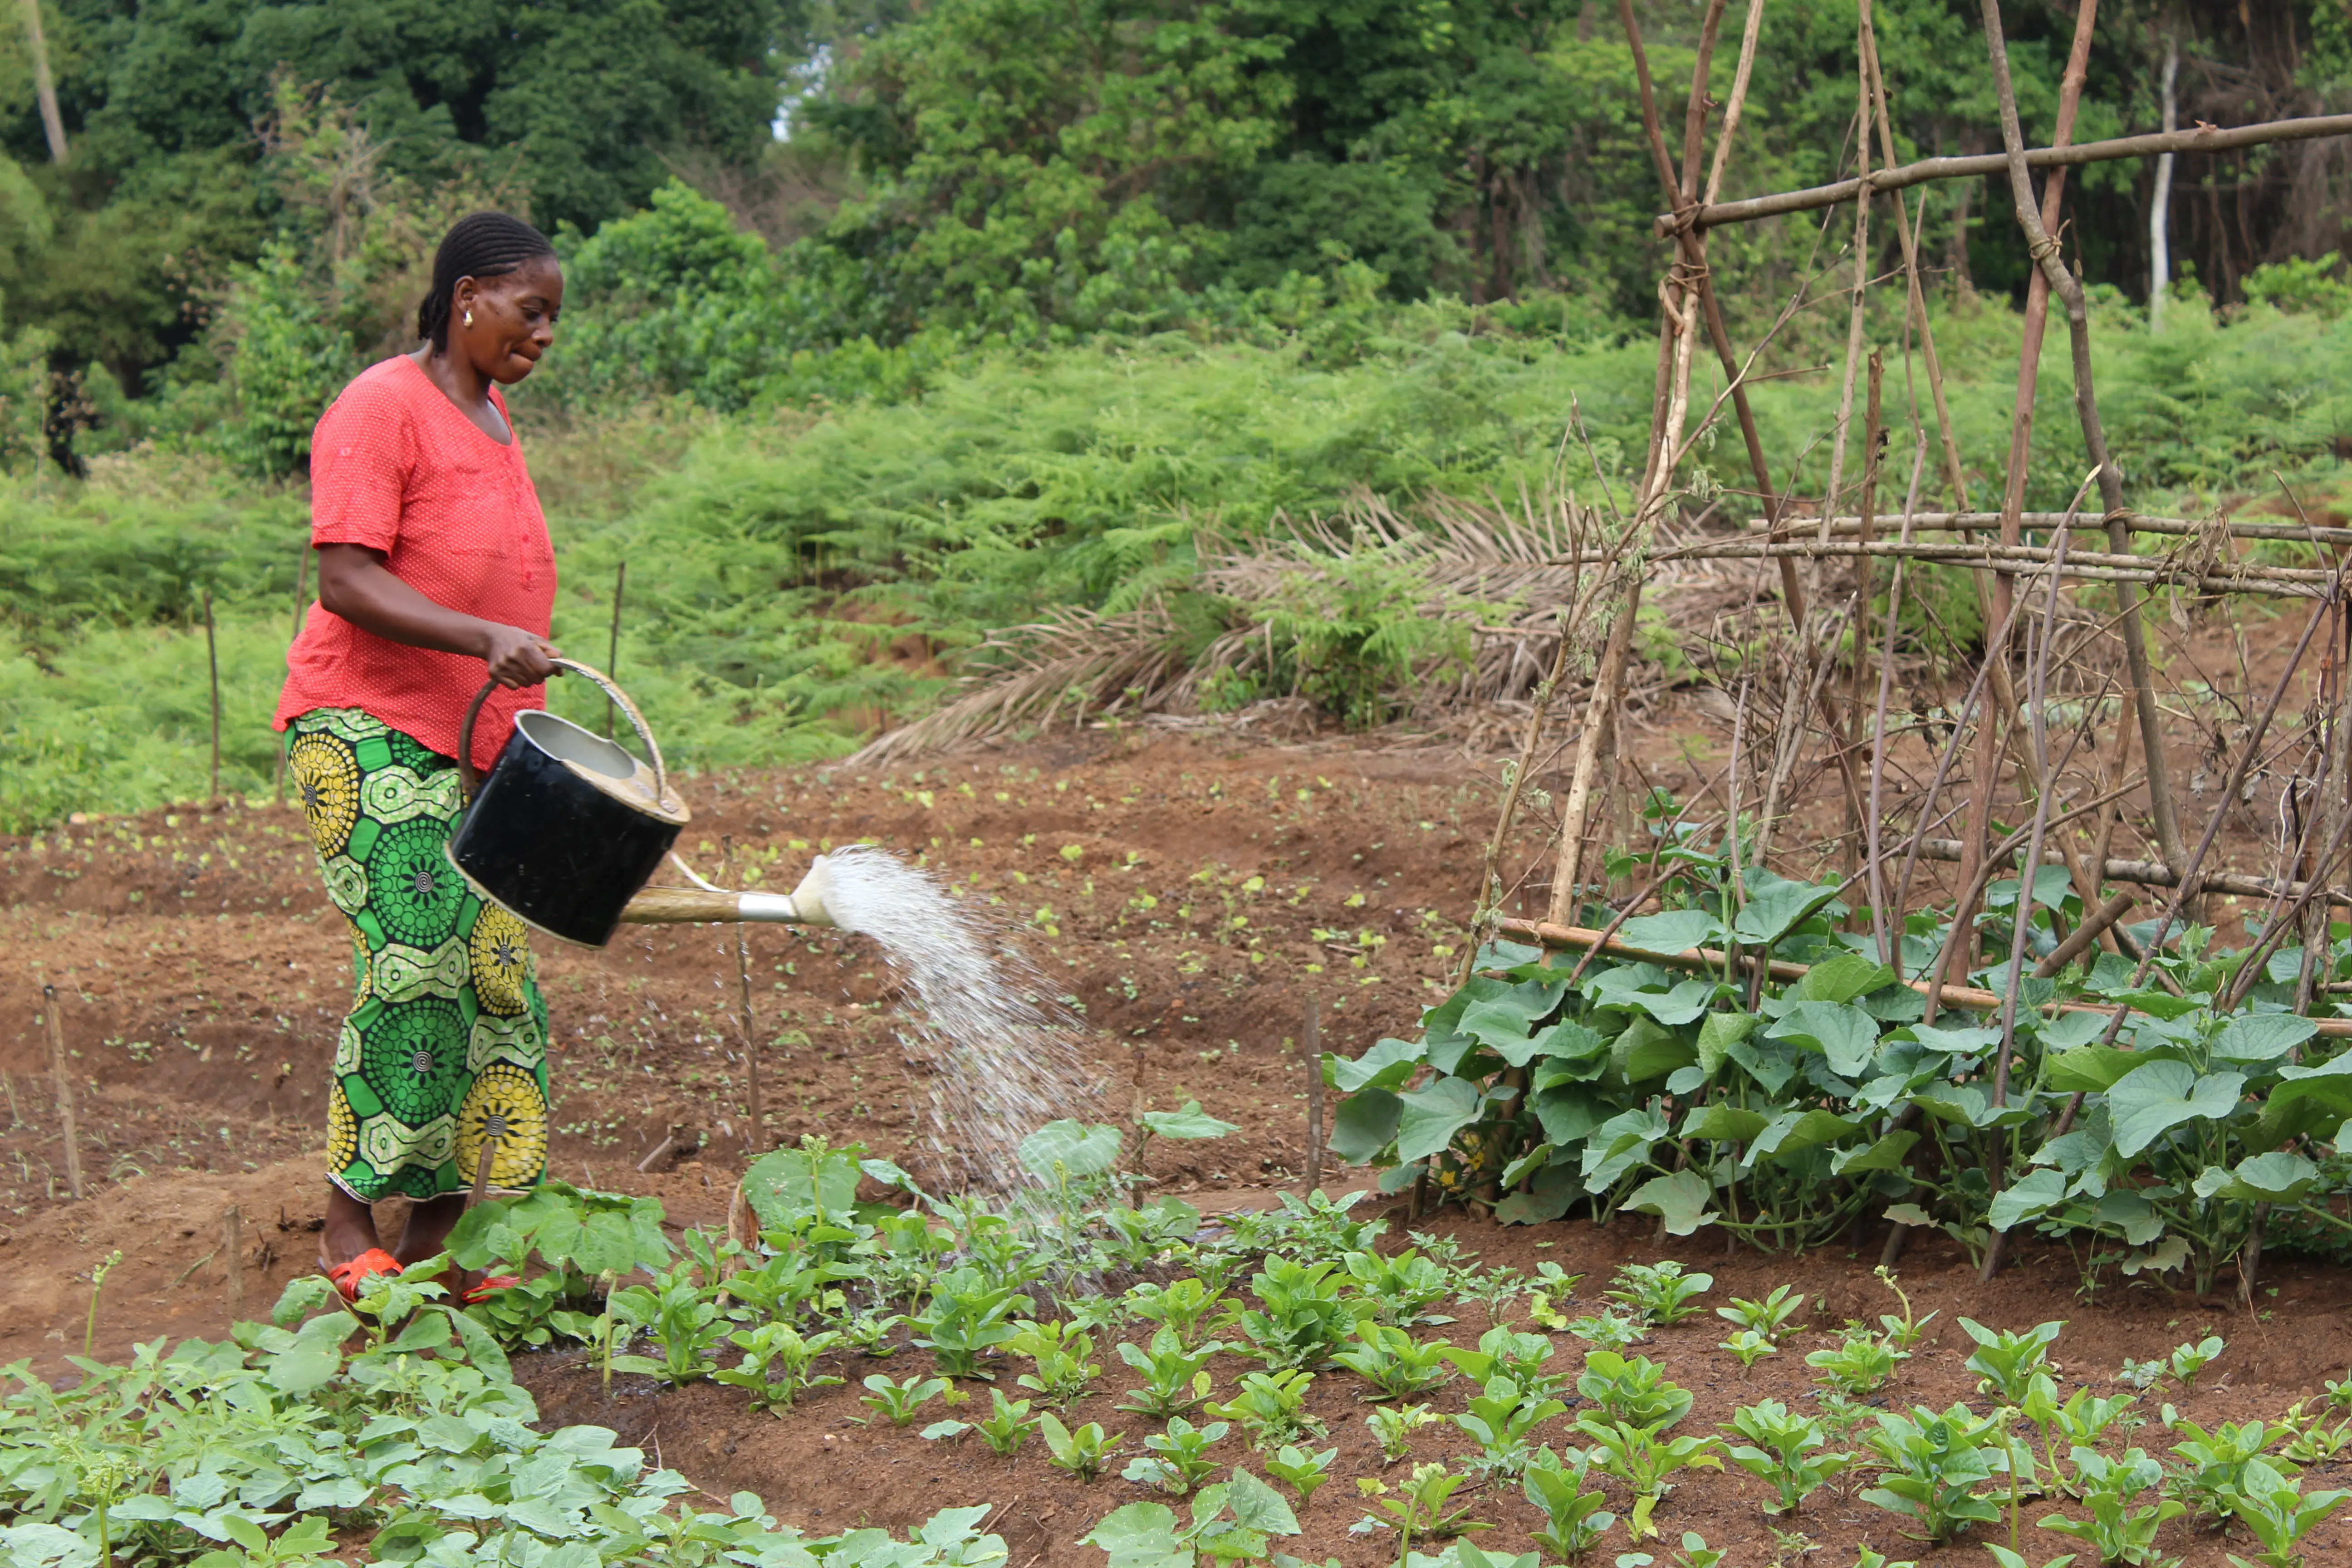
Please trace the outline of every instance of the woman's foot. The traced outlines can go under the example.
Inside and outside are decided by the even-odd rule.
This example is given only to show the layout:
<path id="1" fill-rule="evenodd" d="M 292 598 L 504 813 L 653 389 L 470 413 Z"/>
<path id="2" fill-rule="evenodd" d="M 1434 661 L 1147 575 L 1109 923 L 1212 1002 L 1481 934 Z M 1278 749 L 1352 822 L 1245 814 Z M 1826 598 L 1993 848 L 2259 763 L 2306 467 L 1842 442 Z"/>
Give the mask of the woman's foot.
<path id="1" fill-rule="evenodd" d="M 381 1247 L 371 1206 L 361 1201 L 331 1183 L 321 1239 L 322 1268 L 331 1270 Z"/>

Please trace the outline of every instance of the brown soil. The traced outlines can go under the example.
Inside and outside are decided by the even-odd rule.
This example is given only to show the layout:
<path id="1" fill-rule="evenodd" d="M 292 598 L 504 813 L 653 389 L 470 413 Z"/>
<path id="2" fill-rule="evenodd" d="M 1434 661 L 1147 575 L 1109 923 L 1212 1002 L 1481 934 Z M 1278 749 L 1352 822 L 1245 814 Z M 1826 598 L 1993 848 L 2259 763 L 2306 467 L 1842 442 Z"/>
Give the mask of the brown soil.
<path id="1" fill-rule="evenodd" d="M 1493 777 L 1452 754 L 1325 746 L 1242 752 L 1202 741 L 1108 738 L 1083 750 L 1033 748 L 863 777 L 819 769 L 697 780 L 687 857 L 712 876 L 730 838 L 746 882 L 787 888 L 816 848 L 858 839 L 918 855 L 1026 928 L 1028 948 L 1096 1027 L 1091 1059 L 1117 1106 L 1172 1107 L 1192 1098 L 1244 1130 L 1221 1142 L 1152 1150 L 1150 1174 L 1208 1208 L 1254 1201 L 1297 1178 L 1305 1148 L 1299 1027 L 1308 996 L 1321 1000 L 1325 1047 L 1349 1056 L 1412 1023 L 1449 985 L 1494 801 Z M 222 1219 L 241 1215 L 236 1289 L 252 1317 L 317 1256 L 326 1068 L 348 992 L 348 950 L 294 811 L 227 805 L 99 821 L 0 843 L 0 1065 L 8 1096 L 0 1140 L 0 1365 L 23 1356 L 51 1376 L 83 1345 L 92 1267 L 120 1249 L 95 1328 L 96 1352 L 119 1358 L 134 1340 L 222 1331 L 231 1292 Z M 743 1154 L 746 1088 L 731 930 L 632 929 L 602 953 L 542 944 L 559 1119 L 552 1169 L 568 1179 L 662 1197 L 674 1225 L 718 1222 Z M 1084 1487 L 1047 1467 L 1036 1443 L 1013 1460 L 853 1425 L 855 1386 L 814 1394 L 785 1421 L 750 1414 L 736 1393 L 708 1386 L 664 1395 L 623 1378 L 609 1403 L 575 1354 L 520 1363 L 551 1421 L 610 1424 L 715 1493 L 755 1489 L 787 1521 L 826 1531 L 866 1521 L 901 1527 L 950 1505 L 992 1501 L 1017 1568 L 1100 1563 L 1075 1539 L 1139 1489 L 1113 1476 Z M 2352 1287 L 2345 1273 L 2279 1258 L 2252 1314 L 2147 1284 L 2078 1301 L 2071 1263 L 2030 1247 L 1988 1288 L 1939 1243 L 1923 1243 L 1904 1266 L 1919 1310 L 1941 1313 L 1893 1396 L 1941 1405 L 1973 1394 L 1958 1315 L 2011 1327 L 2069 1319 L 2057 1359 L 2105 1393 L 2122 1359 L 2155 1356 L 2212 1328 L 2232 1346 L 2181 1407 L 2200 1422 L 2273 1415 L 2346 1368 Z M 770 1142 L 816 1132 L 915 1163 L 921 1069 L 896 1044 L 887 976 L 859 940 L 752 927 L 750 939 Z M 1580 1222 L 1506 1233 L 1451 1214 L 1433 1225 L 1492 1263 L 1588 1272 L 1587 1300 L 1620 1261 L 1675 1255 L 1717 1274 L 1710 1304 L 1788 1282 L 1821 1300 L 1823 1329 L 1894 1308 L 1866 1269 L 1876 1251 L 1722 1259 L 1707 1237 L 1655 1244 L 1646 1220 L 1603 1234 Z M 1350 1374 L 1330 1373 L 1315 1396 L 1341 1457 L 1292 1550 L 1359 1566 L 1395 1561 L 1392 1537 L 1354 1538 L 1359 1478 L 1402 1478 L 1378 1464 Z M 1802 1399 L 1815 1331 L 1747 1376 L 1716 1344 L 1725 1327 L 1710 1315 L 1658 1333 L 1647 1347 L 1700 1401 L 1685 1430 L 1705 1430 L 1755 1398 Z M 1666 1535 L 1696 1528 L 1739 1566 L 1803 1561 L 1766 1531 L 1759 1483 L 1736 1473 L 1687 1479 L 1659 1512 Z M 1984 1561 L 1973 1542 L 1935 1552 L 1904 1542 L 1889 1514 L 1828 1491 L 1798 1524 L 1842 1568 L 1860 1541 L 1927 1565 Z M 1637 744 L 1652 777 L 1682 792 L 1720 763 L 1728 724 L 1703 711 L 1657 716 Z M 89 1200 L 69 1202 L 39 991 L 57 984 Z M 1510 1486 L 1477 1497 L 1488 1548 L 1519 1552 L 1535 1514 Z M 1100 1393 L 1076 1414 L 1139 1437 L 1141 1420 L 1112 1410 L 1125 1371 L 1102 1344 Z M 646 1175 L 634 1166 L 677 1127 L 706 1141 L 697 1154 Z M 2173 1524 L 2164 1544 L 2193 1568 L 2221 1568 L 2221 1544 Z M 2252 832 L 2233 827 L 2215 859 L 2261 869 Z M 2329 1525 L 2310 1560 L 2352 1562 L 2352 1527 Z M 1453 1430 L 1423 1432 L 1418 1458 L 1456 1457 L 1472 1446 Z M 1821 789 L 1807 814 L 1832 833 L 1843 810 Z M 839 1373 L 920 1370 L 913 1351 Z M 1467 1344 L 1486 1323 L 1476 1307 L 1443 1333 Z M 2036 1563 L 2070 1543 L 2024 1541 Z"/>

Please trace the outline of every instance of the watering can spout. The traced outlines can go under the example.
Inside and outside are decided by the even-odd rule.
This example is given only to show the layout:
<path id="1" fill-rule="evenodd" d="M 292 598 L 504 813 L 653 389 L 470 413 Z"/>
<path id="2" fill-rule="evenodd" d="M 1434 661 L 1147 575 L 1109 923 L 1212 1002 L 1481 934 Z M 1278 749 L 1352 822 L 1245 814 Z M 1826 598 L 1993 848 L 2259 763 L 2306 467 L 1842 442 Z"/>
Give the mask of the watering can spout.
<path id="1" fill-rule="evenodd" d="M 696 888 L 649 887 L 638 892 L 619 916 L 625 923 L 783 923 L 829 927 L 838 923 L 827 906 L 832 883 L 826 858 L 820 855 L 791 894 L 728 891 L 707 885 Z"/>

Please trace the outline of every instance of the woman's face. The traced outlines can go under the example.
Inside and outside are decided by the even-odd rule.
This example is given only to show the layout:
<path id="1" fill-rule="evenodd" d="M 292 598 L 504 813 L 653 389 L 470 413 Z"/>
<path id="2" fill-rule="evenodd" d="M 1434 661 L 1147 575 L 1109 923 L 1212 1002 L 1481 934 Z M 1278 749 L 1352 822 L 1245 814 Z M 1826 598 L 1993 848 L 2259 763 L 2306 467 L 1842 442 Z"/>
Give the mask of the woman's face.
<path id="1" fill-rule="evenodd" d="M 551 343 L 563 297 L 563 278 L 554 257 L 542 255 L 512 272 L 487 279 L 460 280 L 454 292 L 449 346 L 492 380 L 508 386 L 525 379 Z M 464 324 L 469 310 L 473 325 Z"/>

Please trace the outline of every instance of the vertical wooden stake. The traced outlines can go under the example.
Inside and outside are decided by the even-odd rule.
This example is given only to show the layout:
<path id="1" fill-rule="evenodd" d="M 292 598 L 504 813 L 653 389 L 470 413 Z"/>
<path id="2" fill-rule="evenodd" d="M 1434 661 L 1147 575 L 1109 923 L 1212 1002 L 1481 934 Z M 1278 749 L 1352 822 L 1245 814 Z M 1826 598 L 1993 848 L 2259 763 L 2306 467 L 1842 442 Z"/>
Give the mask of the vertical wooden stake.
<path id="1" fill-rule="evenodd" d="M 68 148 L 47 55 L 39 0 L 20 0 L 32 68 L 37 101 L 53 165 L 67 163 Z"/>
<path id="2" fill-rule="evenodd" d="M 226 1294 L 228 1321 L 232 1325 L 237 1321 L 243 1310 L 243 1286 L 241 1226 L 241 1212 L 239 1206 L 232 1205 L 224 1214 L 222 1252 L 227 1268 Z"/>
<path id="3" fill-rule="evenodd" d="M 291 639 L 299 639 L 305 618 L 308 571 L 311 552 L 310 545 L 306 542 L 298 563 L 298 578 L 294 595 Z M 273 784 L 273 801 L 282 805 L 289 744 L 280 744 Z"/>
<path id="4" fill-rule="evenodd" d="M 617 658 L 626 566 L 624 560 L 617 567 L 613 599 L 608 642 L 608 653 L 604 673 L 609 679 L 617 679 Z M 612 700 L 608 696 L 605 733 L 609 739 L 615 734 L 616 710 Z"/>
<path id="5" fill-rule="evenodd" d="M 209 800 L 217 801 L 220 796 L 221 701 L 215 621 L 210 590 L 203 590 L 202 601 L 206 641 L 210 685 L 211 741 Z"/>
<path id="6" fill-rule="evenodd" d="M 1307 999 L 1302 1042 L 1307 1071 L 1307 1147 L 1306 1158 L 1306 1193 L 1309 1197 L 1320 1187 L 1323 1139 L 1323 1078 L 1320 1061 L 1319 1000 L 1311 996 Z"/>
<path id="7" fill-rule="evenodd" d="M 752 1008 L 752 994 L 749 973 L 748 926 L 740 921 L 734 925 L 741 1001 L 740 1026 L 747 1066 L 749 1125 L 746 1139 L 746 1159 L 756 1158 L 765 1152 L 763 1113 L 759 1068 L 759 1049 Z M 734 874 L 734 854 L 730 834 L 722 836 L 722 862 L 727 868 L 730 886 L 740 880 Z"/>
<path id="8" fill-rule="evenodd" d="M 56 987 L 51 984 L 43 984 L 44 1014 L 50 1047 L 53 1078 L 63 1133 L 65 1158 L 71 1197 L 79 1202 L 85 1196 L 68 1062 L 62 1032 L 61 1017 Z"/>

